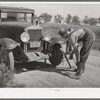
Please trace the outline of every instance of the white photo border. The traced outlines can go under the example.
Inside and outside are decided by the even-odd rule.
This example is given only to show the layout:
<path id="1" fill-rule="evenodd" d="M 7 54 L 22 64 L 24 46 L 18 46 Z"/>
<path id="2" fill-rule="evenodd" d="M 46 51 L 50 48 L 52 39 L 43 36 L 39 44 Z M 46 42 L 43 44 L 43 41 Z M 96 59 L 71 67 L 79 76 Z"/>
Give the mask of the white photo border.
<path id="1" fill-rule="evenodd" d="M 19 99 L 17 98 L 24 99 L 22 98 L 28 99 L 26 98 L 30 99 L 34 99 L 32 98 L 37 99 L 37 98 L 40 99 L 48 99 L 52 98 L 55 99 L 59 98 L 60 100 L 60 98 L 65 99 L 70 99 L 68 98 L 74 99 L 83 98 L 81 99 L 85 98 L 89 99 L 93 98 L 97 99 L 100 98 L 100 88 L 0 88 L 0 98 L 5 99 L 10 99 L 8 98 L 14 99 L 12 98 Z M 62 4 L 60 3 L 64 4 L 62 3 L 66 4 L 64 3 L 71 4 L 100 4 L 100 2 L 35 2 L 36 3 L 42 3 L 40 4 L 49 3 L 55 3 L 60 4 L 58 3 Z M 17 2 L 0 2 L 1 3 L 19 3 Z M 25 2 L 28 3 L 34 3 L 34 0 L 33 2 Z M 21 3 L 26 3 L 24 2 L 18 2 Z"/>

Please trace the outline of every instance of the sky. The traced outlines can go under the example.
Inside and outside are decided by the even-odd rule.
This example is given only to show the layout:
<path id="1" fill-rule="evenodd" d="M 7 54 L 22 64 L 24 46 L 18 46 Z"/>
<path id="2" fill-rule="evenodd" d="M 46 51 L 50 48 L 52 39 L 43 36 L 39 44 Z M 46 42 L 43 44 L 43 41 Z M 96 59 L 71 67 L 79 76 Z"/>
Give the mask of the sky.
<path id="1" fill-rule="evenodd" d="M 33 2 L 25 2 L 27 3 L 21 2 L 0 2 L 0 6 L 4 6 L 19 7 L 23 7 L 30 8 L 35 10 L 35 14 L 38 16 L 42 13 L 47 13 L 52 15 L 53 16 L 57 15 L 58 14 L 62 15 L 64 18 L 68 15 L 66 14 L 71 14 L 72 16 L 77 15 L 81 18 L 79 19 L 83 19 L 86 15 L 89 17 L 99 18 L 100 16 L 100 3 L 98 2 L 91 2 L 93 3 L 82 2 L 84 3 L 80 2 L 82 3 L 78 2 L 79 3 L 74 2 L 70 3 L 66 2 L 60 2 L 62 3 L 58 2 L 37 2 L 39 3 Z"/>

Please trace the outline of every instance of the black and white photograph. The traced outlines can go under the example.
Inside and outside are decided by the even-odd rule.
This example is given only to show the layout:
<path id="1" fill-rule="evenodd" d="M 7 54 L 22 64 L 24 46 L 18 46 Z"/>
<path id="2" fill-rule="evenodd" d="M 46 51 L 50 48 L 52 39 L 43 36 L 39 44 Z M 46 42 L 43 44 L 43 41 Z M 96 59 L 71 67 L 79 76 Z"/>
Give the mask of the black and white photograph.
<path id="1" fill-rule="evenodd" d="M 75 2 L 77 3 L 69 2 L 0 2 L 0 87 L 3 88 L 48 88 L 52 90 L 54 87 L 56 92 L 61 90 L 55 88 L 99 88 L 100 88 L 100 3 L 89 3 L 85 2 L 83 3 Z"/>

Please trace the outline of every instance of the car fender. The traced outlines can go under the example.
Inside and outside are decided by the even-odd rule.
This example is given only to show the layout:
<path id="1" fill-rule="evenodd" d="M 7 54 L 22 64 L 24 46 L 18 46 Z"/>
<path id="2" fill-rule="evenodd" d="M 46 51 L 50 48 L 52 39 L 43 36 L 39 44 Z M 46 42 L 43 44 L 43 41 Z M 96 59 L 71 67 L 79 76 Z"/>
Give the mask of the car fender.
<path id="1" fill-rule="evenodd" d="M 62 38 L 58 38 L 54 37 L 52 38 L 51 38 L 49 47 L 48 48 L 49 51 L 52 51 L 53 47 L 57 44 L 61 49 L 63 45 L 66 45 L 66 40 Z"/>
<path id="2" fill-rule="evenodd" d="M 0 44 L 6 49 L 12 50 L 13 49 L 17 46 L 18 46 L 18 43 L 15 41 L 11 39 L 7 38 L 4 38 L 0 39 Z"/>

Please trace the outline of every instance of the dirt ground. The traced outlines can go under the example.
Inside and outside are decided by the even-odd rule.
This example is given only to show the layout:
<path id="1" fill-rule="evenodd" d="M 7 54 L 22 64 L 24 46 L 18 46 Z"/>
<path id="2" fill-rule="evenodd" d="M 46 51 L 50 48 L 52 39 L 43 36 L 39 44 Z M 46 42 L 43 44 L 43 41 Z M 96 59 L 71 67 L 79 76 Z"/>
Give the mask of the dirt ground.
<path id="1" fill-rule="evenodd" d="M 93 88 L 98 87 L 100 87 L 100 52 L 96 51 L 92 51 L 89 57 L 86 65 L 86 69 L 85 72 L 82 76 L 82 78 L 78 80 L 69 78 L 68 76 L 62 74 L 61 71 L 65 70 L 65 69 L 69 68 L 68 63 L 66 61 L 62 63 L 58 66 L 56 68 L 49 63 L 49 61 L 47 61 L 47 64 L 44 64 L 43 61 L 35 62 L 26 63 L 20 64 L 16 64 L 15 69 L 16 67 L 16 72 L 15 72 L 13 81 L 18 84 L 22 84 L 24 87 L 39 88 L 51 88 L 49 87 L 56 88 L 67 88 L 72 87 L 70 88 L 77 87 L 95 87 Z M 74 65 L 73 61 L 70 61 L 72 66 L 74 66 Z M 75 72 L 71 72 L 70 70 L 70 73 L 75 74 Z"/>

